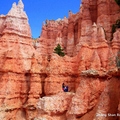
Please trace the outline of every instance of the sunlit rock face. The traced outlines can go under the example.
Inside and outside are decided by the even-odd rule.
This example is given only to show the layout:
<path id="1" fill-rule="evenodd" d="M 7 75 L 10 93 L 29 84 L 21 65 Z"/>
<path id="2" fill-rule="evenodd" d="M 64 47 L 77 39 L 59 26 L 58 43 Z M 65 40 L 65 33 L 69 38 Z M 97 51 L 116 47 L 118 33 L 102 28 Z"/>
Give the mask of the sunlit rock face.
<path id="1" fill-rule="evenodd" d="M 39 99 L 41 92 L 41 80 L 38 73 L 34 71 L 35 67 L 33 63 L 35 63 L 34 60 L 35 49 L 33 47 L 31 37 L 31 32 L 30 27 L 28 22 L 28 18 L 26 14 L 23 9 L 24 9 L 24 6 L 21 0 L 20 0 L 18 4 L 14 3 L 11 9 L 6 16 L 2 15 L 0 17 L 0 82 L 0 120 L 10 120 L 8 119 L 17 120 L 22 120 L 27 119 L 26 116 L 27 111 L 29 111 L 28 105 L 29 107 L 32 103 L 32 105 L 36 105 L 37 98 L 38 99 Z M 36 86 L 36 89 L 34 89 L 34 85 Z M 32 97 L 33 95 L 33 90 L 34 92 L 34 97 Z M 38 83 L 37 85 L 34 84 Z"/>
<path id="2" fill-rule="evenodd" d="M 36 120 L 42 119 L 43 118 L 50 119 L 54 120 L 55 119 L 61 120 L 60 116 L 67 120 L 95 120 L 118 119 L 119 116 L 112 117 L 108 116 L 108 113 L 115 114 L 119 113 L 119 96 L 120 92 L 119 85 L 119 70 L 117 65 L 116 67 L 116 57 L 119 51 L 119 28 L 113 35 L 113 40 L 112 37 L 112 26 L 120 16 L 118 13 L 119 7 L 114 0 L 110 1 L 110 0 L 106 1 L 100 0 L 83 0 L 80 10 L 77 14 L 73 14 L 70 10 L 69 12 L 69 16 L 65 25 L 61 25 L 61 29 L 57 29 L 57 33 L 63 33 L 55 37 L 54 32 L 50 33 L 50 27 L 52 30 L 56 28 L 57 24 L 53 25 L 52 23 L 56 23 L 59 21 L 49 21 L 51 23 L 51 27 L 48 23 L 48 20 L 43 26 L 42 33 L 38 41 L 38 46 L 37 51 L 40 54 L 47 54 L 51 56 L 50 63 L 49 61 L 48 69 L 49 73 L 45 80 L 44 92 L 46 95 L 50 95 L 59 94 L 59 92 L 62 92 L 61 85 L 63 82 L 69 86 L 70 92 L 74 92 L 76 94 L 72 98 L 69 107 L 67 108 L 67 112 L 61 115 L 57 113 L 52 114 L 40 112 Z M 52 53 L 54 49 L 58 43 L 63 47 L 66 54 L 66 56 L 62 58 Z M 50 49 L 49 53 L 45 50 Z M 67 64 L 69 58 L 69 65 Z M 112 8 L 112 6 L 113 5 L 116 7 Z M 115 97 L 114 101 L 112 97 Z M 99 116 L 101 115 L 107 115 L 105 116 Z M 41 113 L 43 115 L 40 117 Z M 112 39 L 112 42 L 109 41 Z M 71 80 L 70 75 L 72 78 Z"/>
<path id="3" fill-rule="evenodd" d="M 120 16 L 118 10 L 119 12 L 119 7 L 115 2 L 114 0 L 102 1 L 104 0 L 94 0 L 88 1 L 83 0 L 82 3 L 81 7 L 80 5 L 80 10 L 78 13 L 74 14 L 70 11 L 69 12 L 69 16 L 70 17 L 56 20 L 46 20 L 45 24 L 44 22 L 43 24 L 42 31 L 39 42 L 38 49 L 42 51 L 46 51 L 45 53 L 43 52 L 43 54 L 52 54 L 53 50 L 56 46 L 58 43 L 64 48 L 65 53 L 69 56 L 75 56 L 79 51 L 83 42 L 85 42 L 90 39 L 90 31 L 91 27 L 95 22 L 100 28 L 100 26 L 103 27 L 106 34 L 106 40 L 108 40 L 108 42 L 111 38 L 111 27 Z M 112 9 L 112 4 L 115 7 L 113 8 Z"/>
<path id="4" fill-rule="evenodd" d="M 48 20 L 43 24 L 41 36 L 35 41 L 33 47 L 33 41 L 31 37 L 31 32 L 27 16 L 24 10 L 24 5 L 22 0 L 19 0 L 18 4 L 13 3 L 11 10 L 9 11 L 7 15 L 1 15 L 0 18 L 0 83 L 0 120 L 64 120 L 115 120 L 120 119 L 120 80 L 120 41 L 120 28 L 117 28 L 112 36 L 112 26 L 120 16 L 119 7 L 114 0 L 83 0 L 78 13 L 74 14 L 69 10 L 69 16 L 70 17 L 56 20 Z M 54 53 L 54 49 L 57 45 L 59 43 L 64 50 L 66 56 L 62 57 Z M 64 92 L 62 88 L 63 83 L 68 86 L 68 92 Z"/>
<path id="5" fill-rule="evenodd" d="M 28 22 L 28 18 L 24 10 L 24 6 L 22 2 L 23 1 L 19 1 L 18 5 L 15 4 L 17 3 L 13 3 L 12 7 L 11 9 L 5 17 L 5 18 L 3 17 L 3 15 L 1 19 L 3 19 L 4 18 L 4 22 L 3 20 L 1 20 L 2 26 L 0 27 L 2 27 L 1 34 L 10 33 L 15 34 L 26 37 L 31 37 L 31 32 L 30 27 Z"/>

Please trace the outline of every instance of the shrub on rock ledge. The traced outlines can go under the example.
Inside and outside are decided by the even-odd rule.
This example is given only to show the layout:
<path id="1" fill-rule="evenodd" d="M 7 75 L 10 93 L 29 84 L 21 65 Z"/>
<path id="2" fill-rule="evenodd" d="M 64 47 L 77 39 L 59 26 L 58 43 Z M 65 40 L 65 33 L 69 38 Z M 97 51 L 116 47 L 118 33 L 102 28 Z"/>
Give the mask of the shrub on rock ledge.
<path id="1" fill-rule="evenodd" d="M 59 43 L 55 49 L 54 48 L 54 53 L 58 54 L 58 55 L 63 57 L 64 55 L 65 57 L 65 53 L 63 52 L 64 48 L 63 50 L 62 48 Z"/>

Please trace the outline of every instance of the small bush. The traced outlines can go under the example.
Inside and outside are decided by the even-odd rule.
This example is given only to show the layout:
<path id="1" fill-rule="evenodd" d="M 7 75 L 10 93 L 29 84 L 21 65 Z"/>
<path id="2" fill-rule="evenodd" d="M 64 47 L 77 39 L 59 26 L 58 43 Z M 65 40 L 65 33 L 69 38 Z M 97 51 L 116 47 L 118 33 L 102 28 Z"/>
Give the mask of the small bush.
<path id="1" fill-rule="evenodd" d="M 63 57 L 64 55 L 65 57 L 65 53 L 63 51 L 65 50 L 61 48 L 60 44 L 59 43 L 55 49 L 54 48 L 54 53 L 58 54 L 58 55 Z"/>

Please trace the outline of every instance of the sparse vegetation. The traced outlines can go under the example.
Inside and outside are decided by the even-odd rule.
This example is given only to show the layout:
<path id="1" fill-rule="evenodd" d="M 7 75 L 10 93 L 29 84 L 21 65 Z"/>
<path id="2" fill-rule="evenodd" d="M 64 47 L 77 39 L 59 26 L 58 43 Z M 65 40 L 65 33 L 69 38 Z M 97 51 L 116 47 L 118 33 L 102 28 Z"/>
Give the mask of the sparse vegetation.
<path id="1" fill-rule="evenodd" d="M 115 24 L 112 25 L 112 35 L 111 40 L 113 39 L 113 35 L 115 31 L 116 33 L 116 29 L 119 28 L 120 28 L 120 19 L 118 19 Z"/>
<path id="2" fill-rule="evenodd" d="M 120 50 L 119 50 L 116 57 L 116 65 L 119 70 L 120 68 Z"/>
<path id="3" fill-rule="evenodd" d="M 54 53 L 58 54 L 58 55 L 63 57 L 64 55 L 65 57 L 65 53 L 63 51 L 65 50 L 61 48 L 60 44 L 59 43 L 55 49 L 54 48 Z"/>

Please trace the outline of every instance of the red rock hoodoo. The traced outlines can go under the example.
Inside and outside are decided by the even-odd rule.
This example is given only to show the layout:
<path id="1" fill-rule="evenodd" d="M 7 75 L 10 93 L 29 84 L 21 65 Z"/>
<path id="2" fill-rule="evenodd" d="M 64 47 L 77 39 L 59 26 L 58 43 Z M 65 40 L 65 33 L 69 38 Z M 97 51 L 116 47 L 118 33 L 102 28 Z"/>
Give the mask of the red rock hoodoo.
<path id="1" fill-rule="evenodd" d="M 0 120 L 120 120 L 120 28 L 116 26 L 116 30 L 113 35 L 112 28 L 113 24 L 116 24 L 116 20 L 120 23 L 120 7 L 116 4 L 115 0 L 83 0 L 81 4 L 79 12 L 74 14 L 69 10 L 69 16 L 70 17 L 56 20 L 46 20 L 42 27 L 42 32 L 40 36 L 34 44 L 31 36 L 31 32 L 27 16 L 24 10 L 24 5 L 22 0 L 19 0 L 18 4 L 13 3 L 11 10 L 5 15 L 0 15 Z M 65 56 L 61 57 L 54 53 L 54 49 L 57 45 L 58 43 L 64 48 Z M 63 92 L 62 87 L 62 82 L 69 87 L 68 92 Z"/>

